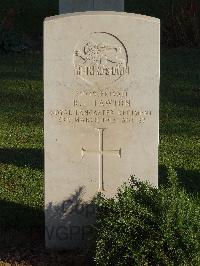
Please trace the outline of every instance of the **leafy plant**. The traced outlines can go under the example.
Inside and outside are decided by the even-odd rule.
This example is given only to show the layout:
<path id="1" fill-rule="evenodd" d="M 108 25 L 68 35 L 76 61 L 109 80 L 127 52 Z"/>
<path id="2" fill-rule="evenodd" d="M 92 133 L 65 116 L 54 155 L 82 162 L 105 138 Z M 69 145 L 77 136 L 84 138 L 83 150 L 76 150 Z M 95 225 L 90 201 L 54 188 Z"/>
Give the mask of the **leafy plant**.
<path id="1" fill-rule="evenodd" d="M 171 265 L 178 266 L 191 265 L 196 266 L 200 265 L 200 209 L 195 199 L 188 195 L 184 190 L 178 187 L 176 175 L 172 169 L 170 169 L 168 186 L 163 186 L 158 189 L 151 186 L 147 183 L 141 182 L 134 177 L 132 177 L 129 185 L 125 185 L 119 189 L 116 199 L 107 199 L 100 195 L 96 201 L 98 208 L 98 215 L 96 229 L 96 250 L 95 259 L 96 265 L 106 266 L 109 265 L 137 265 Z"/>

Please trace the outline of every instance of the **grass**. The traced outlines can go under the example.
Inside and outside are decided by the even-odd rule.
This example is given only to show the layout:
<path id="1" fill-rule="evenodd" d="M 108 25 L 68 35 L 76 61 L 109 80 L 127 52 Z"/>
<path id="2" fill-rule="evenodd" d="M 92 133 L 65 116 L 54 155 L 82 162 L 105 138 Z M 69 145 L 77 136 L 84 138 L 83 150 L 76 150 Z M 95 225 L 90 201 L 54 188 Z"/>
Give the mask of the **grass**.
<path id="1" fill-rule="evenodd" d="M 43 164 L 43 95 L 42 72 L 42 54 L 38 53 L 32 54 L 20 54 L 4 56 L 0 55 L 0 100 L 1 104 L 0 113 L 0 225 L 0 235 L 1 237 L 1 230 L 27 230 L 31 228 L 39 228 L 42 232 L 44 227 L 43 208 L 44 173 Z M 199 70 L 200 50 L 176 49 L 162 51 L 161 72 L 161 95 L 160 118 L 160 152 L 159 156 L 160 184 L 165 183 L 166 171 L 167 167 L 173 167 L 177 172 L 181 186 L 185 187 L 186 191 L 195 195 L 200 192 L 200 114 L 200 74 Z M 3 238 L 0 237 L 0 245 Z M 5 247 L 5 240 L 3 244 Z"/>
<path id="2" fill-rule="evenodd" d="M 200 56 L 200 50 L 174 49 L 163 53 L 161 68 L 161 97 L 160 120 L 160 152 L 159 161 L 161 166 L 160 169 L 170 166 L 175 169 L 182 184 L 188 192 L 196 193 L 200 192 L 200 104 L 200 86 L 199 88 L 200 80 L 199 62 Z"/>
<path id="3" fill-rule="evenodd" d="M 33 225 L 36 226 L 42 224 L 41 214 L 37 216 L 35 210 L 42 210 L 43 206 L 43 100 L 42 77 L 42 62 L 41 55 L 12 55 L 0 57 L 0 75 L 1 79 L 0 88 L 1 113 L 0 118 L 0 204 L 1 212 L 0 221 L 1 227 L 9 224 L 13 226 L 29 227 Z M 30 210 L 28 218 L 26 212 L 21 210 L 20 206 L 32 208 L 32 213 Z M 7 202 L 11 202 L 10 207 L 7 207 Z M 19 223 L 19 217 L 22 222 Z"/>

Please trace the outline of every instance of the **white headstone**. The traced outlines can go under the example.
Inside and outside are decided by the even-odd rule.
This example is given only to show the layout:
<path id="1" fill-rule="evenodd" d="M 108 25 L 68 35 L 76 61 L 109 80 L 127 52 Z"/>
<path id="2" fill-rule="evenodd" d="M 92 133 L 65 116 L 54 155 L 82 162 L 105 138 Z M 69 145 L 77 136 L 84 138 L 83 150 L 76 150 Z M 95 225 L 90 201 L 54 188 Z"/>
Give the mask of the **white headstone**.
<path id="1" fill-rule="evenodd" d="M 158 186 L 158 156 L 159 122 L 159 83 L 160 57 L 159 53 L 160 39 L 160 23 L 158 19 L 140 15 L 110 12 L 84 12 L 46 18 L 44 30 L 44 80 L 45 112 L 45 196 L 46 218 L 46 242 L 48 248 L 73 248 L 83 244 L 95 216 L 94 208 L 90 203 L 98 191 L 102 192 L 108 197 L 112 197 L 116 194 L 117 188 L 134 175 L 142 180 L 147 180 L 155 186 Z"/>
<path id="2" fill-rule="evenodd" d="M 119 11 L 123 12 L 124 10 L 124 0 L 79 0 L 60 0 L 59 3 L 59 10 L 60 14 L 76 12 L 83 11 Z"/>

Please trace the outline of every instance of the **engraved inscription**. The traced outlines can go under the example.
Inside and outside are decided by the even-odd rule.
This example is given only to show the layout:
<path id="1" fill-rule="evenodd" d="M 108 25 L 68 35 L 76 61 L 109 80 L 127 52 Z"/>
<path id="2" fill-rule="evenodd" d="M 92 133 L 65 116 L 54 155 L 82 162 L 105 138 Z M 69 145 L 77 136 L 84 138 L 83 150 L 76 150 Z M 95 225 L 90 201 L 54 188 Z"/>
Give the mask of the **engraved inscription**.
<path id="1" fill-rule="evenodd" d="M 121 77 L 125 75 L 129 74 L 128 57 L 127 51 L 123 43 L 115 36 L 109 33 L 103 32 L 93 32 L 84 40 L 78 44 L 74 52 L 74 60 L 75 74 L 81 78 L 86 82 L 90 84 L 101 85 L 106 85 L 111 83 L 117 80 Z"/>
<path id="2" fill-rule="evenodd" d="M 100 192 L 105 191 L 104 186 L 104 177 L 103 173 L 104 163 L 104 154 L 108 154 L 117 155 L 120 159 L 121 157 L 121 148 L 118 150 L 104 150 L 103 141 L 103 136 L 104 130 L 107 128 L 96 128 L 97 131 L 98 129 L 99 135 L 99 148 L 97 151 L 93 150 L 87 150 L 82 147 L 81 151 L 81 155 L 82 159 L 84 158 L 85 154 L 97 154 L 99 157 L 99 187 L 98 191 Z"/>
<path id="3" fill-rule="evenodd" d="M 134 125 L 142 125 L 147 122 L 153 115 L 153 111 L 147 107 L 138 107 L 132 99 L 132 97 L 129 92 L 129 89 L 115 88 L 103 90 L 99 90 L 95 88 L 81 88 L 79 91 L 76 87 L 72 92 L 71 102 L 68 102 L 68 104 L 64 105 L 60 108 L 59 105 L 57 108 L 49 110 L 49 113 L 51 117 L 58 121 L 58 122 L 67 126 L 77 126 L 85 124 L 89 124 L 95 127 L 106 127 L 109 125 L 119 125 L 123 126 Z"/>
<path id="4" fill-rule="evenodd" d="M 152 111 L 150 110 L 140 110 L 134 109 L 126 110 L 105 109 L 101 110 L 95 110 L 89 109 L 85 110 L 75 109 L 76 110 L 70 109 L 57 109 L 55 110 L 50 112 L 50 115 L 55 118 L 61 123 L 72 124 L 82 123 L 91 124 L 114 124 L 118 123 L 123 125 L 124 124 L 143 124 L 152 115 Z"/>

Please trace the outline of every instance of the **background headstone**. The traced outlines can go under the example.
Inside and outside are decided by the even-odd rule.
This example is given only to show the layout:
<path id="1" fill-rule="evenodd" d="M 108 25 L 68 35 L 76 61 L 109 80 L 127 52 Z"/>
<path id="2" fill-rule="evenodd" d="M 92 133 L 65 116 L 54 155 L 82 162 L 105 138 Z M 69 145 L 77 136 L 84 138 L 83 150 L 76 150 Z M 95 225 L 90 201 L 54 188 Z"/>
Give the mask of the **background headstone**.
<path id="1" fill-rule="evenodd" d="M 75 12 L 84 11 L 119 11 L 123 12 L 124 10 L 124 0 L 79 0 L 60 0 L 59 3 L 59 10 L 60 14 Z"/>
<path id="2" fill-rule="evenodd" d="M 45 197 L 46 219 L 46 242 L 48 248 L 70 248 L 81 246 L 89 233 L 90 225 L 95 220 L 95 209 L 91 201 L 98 191 L 103 192 L 106 197 L 112 197 L 117 193 L 117 188 L 129 179 L 131 174 L 143 180 L 147 180 L 154 185 L 158 185 L 159 94 L 160 46 L 160 23 L 158 19 L 140 15 L 111 12 L 87 12 L 57 16 L 46 19 L 44 30 L 44 70 L 45 122 Z"/>

